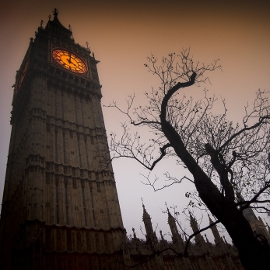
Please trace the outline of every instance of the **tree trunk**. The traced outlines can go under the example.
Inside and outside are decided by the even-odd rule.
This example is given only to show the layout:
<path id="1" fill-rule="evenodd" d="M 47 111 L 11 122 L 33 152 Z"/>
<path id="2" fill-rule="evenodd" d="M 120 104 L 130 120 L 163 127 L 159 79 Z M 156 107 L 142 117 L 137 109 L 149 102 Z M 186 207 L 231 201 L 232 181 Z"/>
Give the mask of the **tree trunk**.
<path id="1" fill-rule="evenodd" d="M 179 135 L 167 121 L 163 119 L 162 123 L 162 129 L 164 133 L 177 155 L 185 164 L 194 177 L 194 182 L 199 195 L 199 196 L 206 205 L 210 211 L 224 226 L 232 239 L 234 244 L 238 250 L 240 259 L 242 264 L 246 270 L 270 270 L 270 254 L 269 245 L 261 243 L 256 237 L 249 224 L 241 212 L 236 206 L 234 202 L 231 198 L 225 198 L 211 180 L 204 172 L 186 149 Z"/>
<path id="2" fill-rule="evenodd" d="M 196 76 L 194 72 L 187 83 L 178 83 L 167 92 L 162 101 L 160 118 L 162 130 L 165 136 L 174 150 L 177 156 L 181 159 L 193 176 L 195 185 L 200 197 L 210 211 L 224 226 L 228 232 L 238 250 L 240 259 L 243 265 L 246 270 L 270 270 L 270 253 L 269 244 L 259 241 L 252 230 L 250 225 L 236 205 L 235 205 L 233 193 L 232 196 L 225 196 L 220 192 L 216 186 L 197 163 L 187 149 L 178 133 L 166 118 L 167 114 L 167 104 L 172 95 L 180 89 L 194 84 Z"/>
<path id="3" fill-rule="evenodd" d="M 250 225 L 239 209 L 237 209 L 234 203 L 229 202 L 224 198 L 213 198 L 213 194 L 207 191 L 207 185 L 202 188 L 202 184 L 200 180 L 195 180 L 195 185 L 199 193 L 200 198 L 202 199 L 208 208 L 224 226 L 232 239 L 234 244 L 238 250 L 240 260 L 243 266 L 247 270 L 265 270 L 270 269 L 270 249 L 268 243 L 263 243 L 257 239 L 252 230 Z"/>

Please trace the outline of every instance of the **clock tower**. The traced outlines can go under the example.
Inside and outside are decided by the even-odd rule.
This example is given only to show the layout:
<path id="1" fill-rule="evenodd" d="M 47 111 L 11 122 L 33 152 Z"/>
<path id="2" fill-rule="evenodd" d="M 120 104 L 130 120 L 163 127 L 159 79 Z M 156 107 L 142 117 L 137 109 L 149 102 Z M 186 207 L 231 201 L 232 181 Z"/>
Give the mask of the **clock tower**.
<path id="1" fill-rule="evenodd" d="M 44 28 L 41 24 L 36 33 L 35 39 L 30 39 L 30 44 L 16 77 L 11 120 L 12 130 L 7 165 L 0 226 L 0 268 L 5 270 L 30 269 L 51 270 L 119 269 L 123 267 L 123 252 L 122 248 L 125 235 L 112 167 L 103 161 L 109 159 L 109 153 L 100 101 L 102 94 L 96 66 L 98 62 L 88 48 L 83 47 L 74 42 L 71 30 L 64 27 L 58 19 L 58 12 L 55 8 L 53 16 Z"/>

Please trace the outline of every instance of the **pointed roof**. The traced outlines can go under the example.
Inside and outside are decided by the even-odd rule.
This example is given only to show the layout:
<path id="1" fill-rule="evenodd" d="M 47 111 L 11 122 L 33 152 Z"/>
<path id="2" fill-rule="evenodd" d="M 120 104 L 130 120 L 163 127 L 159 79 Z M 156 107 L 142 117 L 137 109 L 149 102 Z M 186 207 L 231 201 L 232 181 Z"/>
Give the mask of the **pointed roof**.
<path id="1" fill-rule="evenodd" d="M 209 223 L 210 224 L 214 223 L 213 222 L 213 221 L 208 213 Z"/>
<path id="2" fill-rule="evenodd" d="M 171 214 L 168 207 L 167 208 L 168 219 L 168 223 L 170 227 L 170 228 L 175 227 L 176 227 L 175 224 L 176 226 L 175 221 L 175 219 Z"/>
<path id="3" fill-rule="evenodd" d="M 167 207 L 168 221 L 169 224 L 169 221 L 173 219 L 174 221 L 174 218 L 171 214 L 168 207 Z"/>
<path id="4" fill-rule="evenodd" d="M 137 239 L 136 232 L 135 233 L 135 228 L 132 227 L 133 234 L 133 238 L 136 239 Z"/>
<path id="5" fill-rule="evenodd" d="M 143 210 L 143 220 L 147 219 L 151 219 L 151 218 L 147 211 L 146 210 L 145 206 L 146 205 L 142 204 Z"/>
<path id="6" fill-rule="evenodd" d="M 55 32 L 59 34 L 60 33 L 64 36 L 71 38 L 72 36 L 72 31 L 69 29 L 68 29 L 62 25 L 58 18 L 59 11 L 56 8 L 52 11 L 54 16 L 53 20 L 50 19 L 52 17 L 50 16 L 49 16 L 49 20 L 47 24 L 46 29 L 54 30 Z"/>
<path id="7" fill-rule="evenodd" d="M 163 235 L 162 230 L 160 230 L 160 234 L 161 240 L 165 241 L 164 240 L 164 239 Z"/>
<path id="8" fill-rule="evenodd" d="M 268 223 L 267 222 L 267 226 L 269 234 L 270 234 L 270 227 Z"/>
<path id="9" fill-rule="evenodd" d="M 199 230 L 198 224 L 196 218 L 190 213 L 192 212 L 189 212 L 190 218 L 190 224 L 194 232 L 198 230 Z"/>

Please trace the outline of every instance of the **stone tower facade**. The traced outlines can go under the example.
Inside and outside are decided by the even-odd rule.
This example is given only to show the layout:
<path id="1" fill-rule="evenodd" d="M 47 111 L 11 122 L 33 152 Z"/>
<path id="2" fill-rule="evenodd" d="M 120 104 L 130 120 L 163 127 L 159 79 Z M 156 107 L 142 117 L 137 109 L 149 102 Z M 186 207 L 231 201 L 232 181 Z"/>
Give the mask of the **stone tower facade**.
<path id="1" fill-rule="evenodd" d="M 48 21 L 47 25 L 38 27 L 35 38 L 30 40 L 30 44 L 16 77 L 11 120 L 12 129 L 7 166 L 0 225 L 1 269 L 48 269 L 52 270 L 81 269 L 121 269 L 123 257 L 122 246 L 125 235 L 112 167 L 103 162 L 109 158 L 109 153 L 100 101 L 102 94 L 96 66 L 98 62 L 90 50 L 75 43 L 70 29 L 65 28 L 58 19 L 58 12 L 55 8 L 53 18 Z"/>

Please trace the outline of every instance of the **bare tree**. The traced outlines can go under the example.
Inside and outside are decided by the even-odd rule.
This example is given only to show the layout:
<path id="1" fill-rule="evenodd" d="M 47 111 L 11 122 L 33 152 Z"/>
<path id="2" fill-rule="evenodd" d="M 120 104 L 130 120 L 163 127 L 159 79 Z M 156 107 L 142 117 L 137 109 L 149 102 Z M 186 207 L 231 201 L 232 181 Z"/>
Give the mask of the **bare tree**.
<path id="1" fill-rule="evenodd" d="M 210 97 L 206 90 L 204 98 L 198 101 L 182 96 L 180 89 L 201 84 L 208 80 L 206 73 L 220 68 L 219 62 L 215 61 L 208 65 L 198 63 L 193 61 L 189 50 L 184 50 L 179 54 L 170 54 L 159 62 L 157 58 L 153 56 L 149 57 L 145 67 L 160 80 L 160 88 L 144 94 L 149 103 L 145 106 L 134 107 L 134 95 L 128 98 L 127 109 L 123 110 L 114 102 L 108 106 L 117 109 L 127 117 L 128 121 L 122 125 L 123 133 L 120 138 L 115 134 L 111 134 L 110 146 L 113 159 L 123 157 L 134 159 L 151 171 L 166 157 L 175 157 L 177 164 L 187 170 L 187 174 L 180 175 L 176 178 L 167 173 L 167 181 L 164 187 L 187 180 L 191 181 L 195 186 L 198 196 L 198 205 L 204 205 L 227 230 L 239 252 L 239 257 L 245 269 L 269 269 L 270 264 L 269 245 L 254 235 L 250 225 L 243 215 L 243 209 L 253 207 L 262 212 L 269 211 L 269 196 L 270 178 L 269 174 L 270 158 L 269 140 L 270 136 L 270 107 L 268 97 L 269 92 L 257 91 L 253 104 L 245 107 L 245 114 L 241 123 L 235 124 L 227 119 L 227 110 L 225 101 L 221 100 L 222 112 L 215 115 L 212 109 L 217 100 L 216 96 Z M 138 131 L 133 133 L 129 126 L 145 127 L 149 129 L 152 135 L 150 142 L 143 142 Z M 146 177 L 149 184 L 155 187 L 155 180 Z M 185 196 L 191 196 L 188 191 Z"/>

